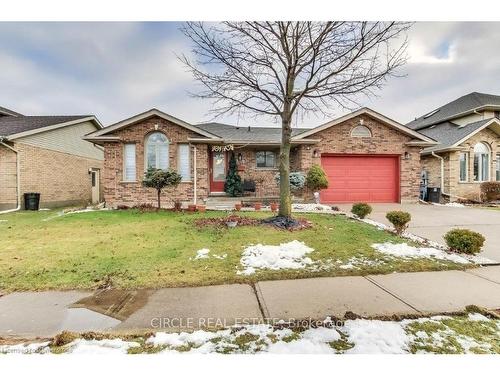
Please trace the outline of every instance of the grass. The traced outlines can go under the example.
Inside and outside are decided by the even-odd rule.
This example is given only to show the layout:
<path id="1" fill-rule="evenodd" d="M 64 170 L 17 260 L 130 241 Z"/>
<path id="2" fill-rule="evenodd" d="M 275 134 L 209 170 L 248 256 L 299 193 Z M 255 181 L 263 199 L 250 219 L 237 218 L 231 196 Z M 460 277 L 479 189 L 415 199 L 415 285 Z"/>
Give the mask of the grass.
<path id="1" fill-rule="evenodd" d="M 451 269 L 463 268 L 463 266 L 452 263 L 427 259 L 406 260 L 384 256 L 373 249 L 371 244 L 388 241 L 401 242 L 399 238 L 369 225 L 340 216 L 316 214 L 299 214 L 314 222 L 313 228 L 294 232 L 282 231 L 267 227 L 238 227 L 234 229 L 196 228 L 192 223 L 195 218 L 227 215 L 223 212 L 209 212 L 202 214 L 177 213 L 165 211 L 144 213 L 134 210 L 121 211 L 98 211 L 58 216 L 56 211 L 29 212 L 25 211 L 2 215 L 0 223 L 0 291 L 60 289 L 80 289 L 95 288 L 109 280 L 117 288 L 148 288 L 190 286 L 231 283 L 246 283 L 261 280 L 297 278 L 321 276 L 359 275 L 381 273 Z M 328 263 L 330 267 L 319 271 L 303 270 L 260 271 L 250 276 L 237 275 L 242 250 L 246 245 L 260 243 L 277 245 L 294 239 L 302 241 L 316 250 L 308 256 L 313 260 Z M 228 254 L 225 259 L 210 258 L 193 261 L 196 251 L 202 248 L 209 248 L 212 254 Z M 353 257 L 376 262 L 371 264 L 360 263 L 358 268 L 342 269 L 337 266 Z M 258 218 L 268 217 L 269 213 L 241 213 Z"/>

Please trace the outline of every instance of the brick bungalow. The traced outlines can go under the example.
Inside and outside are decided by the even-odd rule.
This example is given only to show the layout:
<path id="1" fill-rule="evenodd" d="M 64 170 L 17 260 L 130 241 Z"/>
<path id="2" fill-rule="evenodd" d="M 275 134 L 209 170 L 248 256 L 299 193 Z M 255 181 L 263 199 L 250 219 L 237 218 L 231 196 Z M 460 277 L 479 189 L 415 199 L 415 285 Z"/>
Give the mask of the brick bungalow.
<path id="1" fill-rule="evenodd" d="M 40 204 L 42 208 L 80 204 L 97 203 L 101 200 L 99 173 L 103 165 L 103 152 L 101 148 L 82 139 L 84 135 L 103 127 L 97 119 L 90 115 L 68 116 L 26 116 L 0 106 L 0 211 L 22 208 L 23 204 L 23 194 L 29 192 L 41 193 Z"/>
<path id="2" fill-rule="evenodd" d="M 88 134 L 84 139 L 104 147 L 104 165 L 103 176 L 104 198 L 108 206 L 125 205 L 129 206 L 155 202 L 155 191 L 142 187 L 141 180 L 148 167 L 177 169 L 184 179 L 178 188 L 164 192 L 163 203 L 178 199 L 185 202 L 201 201 L 213 195 L 223 195 L 224 182 L 230 154 L 234 152 L 242 179 L 255 181 L 257 197 L 277 197 L 279 191 L 275 179 L 281 134 L 280 128 L 258 127 L 241 127 L 217 123 L 190 124 L 156 109 L 150 110 Z M 292 135 L 291 170 L 307 172 L 314 163 L 322 165 L 329 178 L 330 186 L 321 192 L 321 201 L 327 203 L 366 201 L 371 202 L 416 202 L 419 197 L 420 171 L 420 151 L 437 143 L 431 138 L 365 107 L 349 114 L 314 128 L 295 128 Z"/>

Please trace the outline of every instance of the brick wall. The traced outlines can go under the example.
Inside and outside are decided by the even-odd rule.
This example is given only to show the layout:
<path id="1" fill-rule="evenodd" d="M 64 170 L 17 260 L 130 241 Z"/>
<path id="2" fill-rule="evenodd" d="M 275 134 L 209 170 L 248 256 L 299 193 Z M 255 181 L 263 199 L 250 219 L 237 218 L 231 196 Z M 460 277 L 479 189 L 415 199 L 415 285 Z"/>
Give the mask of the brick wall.
<path id="1" fill-rule="evenodd" d="M 499 136 L 490 129 L 485 129 L 470 138 L 459 146 L 464 147 L 464 151 L 453 151 L 440 154 L 444 159 L 444 192 L 452 195 L 451 200 L 455 200 L 459 197 L 476 200 L 480 200 L 480 183 L 473 180 L 474 172 L 473 166 L 474 154 L 474 146 L 480 142 L 484 142 L 488 144 L 491 150 L 490 171 L 490 177 L 491 181 L 495 181 L 496 161 L 496 154 L 500 153 Z M 435 186 L 440 186 L 440 161 L 431 155 L 422 156 L 422 164 L 423 168 L 429 171 L 430 182 Z M 461 152 L 467 152 L 469 157 L 468 176 L 468 182 L 460 182 L 460 165 L 459 160 Z"/>
<path id="2" fill-rule="evenodd" d="M 309 136 L 314 139 L 320 139 L 320 143 L 313 145 L 301 145 L 299 149 L 300 169 L 307 171 L 312 165 L 321 163 L 320 155 L 324 153 L 369 154 L 383 154 L 404 155 L 407 151 L 409 155 L 409 160 L 401 158 L 400 192 L 402 201 L 414 202 L 418 200 L 419 196 L 420 170 L 420 155 L 421 147 L 410 146 L 406 145 L 412 138 L 389 126 L 366 115 L 361 115 Z M 372 138 L 356 138 L 350 136 L 352 128 L 359 124 L 361 118 L 365 124 L 372 132 Z M 318 157 L 313 157 L 314 150 L 318 150 Z"/>
<path id="3" fill-rule="evenodd" d="M 97 168 L 102 170 L 103 166 L 102 161 L 36 147 L 16 142 L 13 147 L 19 152 L 21 195 L 27 192 L 37 192 L 41 194 L 40 207 L 52 207 L 81 204 L 88 204 L 91 200 L 91 177 L 88 172 L 89 168 Z M 8 204 L 15 207 L 16 203 L 15 155 L 12 151 L 7 160 L 9 173 L 2 173 L 2 179 L 8 178 Z M 5 204 L 4 195 L 5 191 L 2 187 L 0 204 Z M 3 148 L 0 148 L 1 155 L 3 156 Z"/>
<path id="4" fill-rule="evenodd" d="M 17 182 L 16 177 L 17 173 L 16 158 L 16 153 L 0 144 L 0 210 L 11 209 L 17 207 L 17 188 L 16 186 Z"/>
<path id="5" fill-rule="evenodd" d="M 177 143 L 188 143 L 188 137 L 200 137 L 200 135 L 161 118 L 155 117 L 143 121 L 126 128 L 117 130 L 113 135 L 120 137 L 121 142 L 109 142 L 104 145 L 105 153 L 103 180 L 105 200 L 108 206 L 113 207 L 120 205 L 134 206 L 145 203 L 156 205 L 156 190 L 143 187 L 142 182 L 145 170 L 145 163 L 144 156 L 145 146 L 144 142 L 147 135 L 152 132 L 157 131 L 163 132 L 169 140 L 169 167 L 177 170 Z M 204 144 L 196 144 L 197 154 L 197 191 L 198 203 L 208 196 L 208 146 Z M 182 182 L 178 187 L 167 189 L 162 192 L 162 207 L 172 206 L 172 200 L 180 200 L 186 202 L 192 202 L 194 193 L 194 182 Z M 136 182 L 123 182 L 123 152 L 125 143 L 134 143 L 136 147 Z M 191 149 L 191 176 L 194 177 L 193 162 Z"/>

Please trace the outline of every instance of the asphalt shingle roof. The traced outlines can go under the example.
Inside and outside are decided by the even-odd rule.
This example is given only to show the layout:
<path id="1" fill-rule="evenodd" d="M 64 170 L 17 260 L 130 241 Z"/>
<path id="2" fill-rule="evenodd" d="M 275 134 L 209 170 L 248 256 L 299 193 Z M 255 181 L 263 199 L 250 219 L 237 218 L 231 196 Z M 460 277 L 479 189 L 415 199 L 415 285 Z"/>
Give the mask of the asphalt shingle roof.
<path id="1" fill-rule="evenodd" d="M 427 127 L 433 124 L 437 124 L 443 122 L 452 117 L 461 113 L 471 111 L 479 107 L 491 105 L 492 106 L 500 106 L 500 96 L 475 92 L 463 96 L 432 111 L 427 114 L 416 119 L 405 125 L 414 130 L 419 130 Z"/>
<path id="2" fill-rule="evenodd" d="M 493 119 L 489 118 L 462 126 L 450 122 L 446 122 L 428 127 L 424 129 L 419 130 L 419 132 L 441 143 L 440 144 L 424 149 L 425 152 L 436 151 L 450 147 L 478 129 Z"/>
<path id="3" fill-rule="evenodd" d="M 281 140 L 281 128 L 273 127 L 250 127 L 250 128 L 242 126 L 236 126 L 212 122 L 210 123 L 196 124 L 197 127 L 203 130 L 230 141 L 268 142 L 274 142 L 279 143 Z M 305 128 L 292 128 L 292 137 L 310 129 Z"/>
<path id="4" fill-rule="evenodd" d="M 27 131 L 43 128 L 49 126 L 77 120 L 90 116 L 88 115 L 79 115 L 77 116 L 4 116 L 0 117 L 0 136 L 7 136 Z"/>

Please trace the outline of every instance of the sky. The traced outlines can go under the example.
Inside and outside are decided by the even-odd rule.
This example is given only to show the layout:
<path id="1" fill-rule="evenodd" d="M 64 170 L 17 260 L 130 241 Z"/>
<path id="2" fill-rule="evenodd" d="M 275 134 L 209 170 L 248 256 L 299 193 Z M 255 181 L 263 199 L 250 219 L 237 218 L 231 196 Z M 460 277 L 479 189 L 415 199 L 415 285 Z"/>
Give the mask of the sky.
<path id="1" fill-rule="evenodd" d="M 190 43 L 179 30 L 180 24 L 170 22 L 150 23 L 31 23 L 0 22 L 0 105 L 27 115 L 94 114 L 106 126 L 154 107 L 191 123 L 198 123 L 212 120 L 208 113 L 212 103 L 189 96 L 189 92 L 196 91 L 198 87 L 176 56 L 190 51 Z M 475 91 L 500 95 L 500 24 L 483 22 L 439 23 L 416 23 L 409 32 L 408 63 L 398 72 L 405 77 L 389 79 L 385 87 L 377 92 L 377 97 L 364 99 L 361 103 L 401 123 L 405 123 L 467 93 Z M 273 120 L 268 118 L 250 118 L 224 117 L 217 121 L 241 125 L 274 125 Z M 332 118 L 309 117 L 296 126 L 317 126 Z M 331 110 L 337 118 L 346 111 L 335 107 Z"/>

